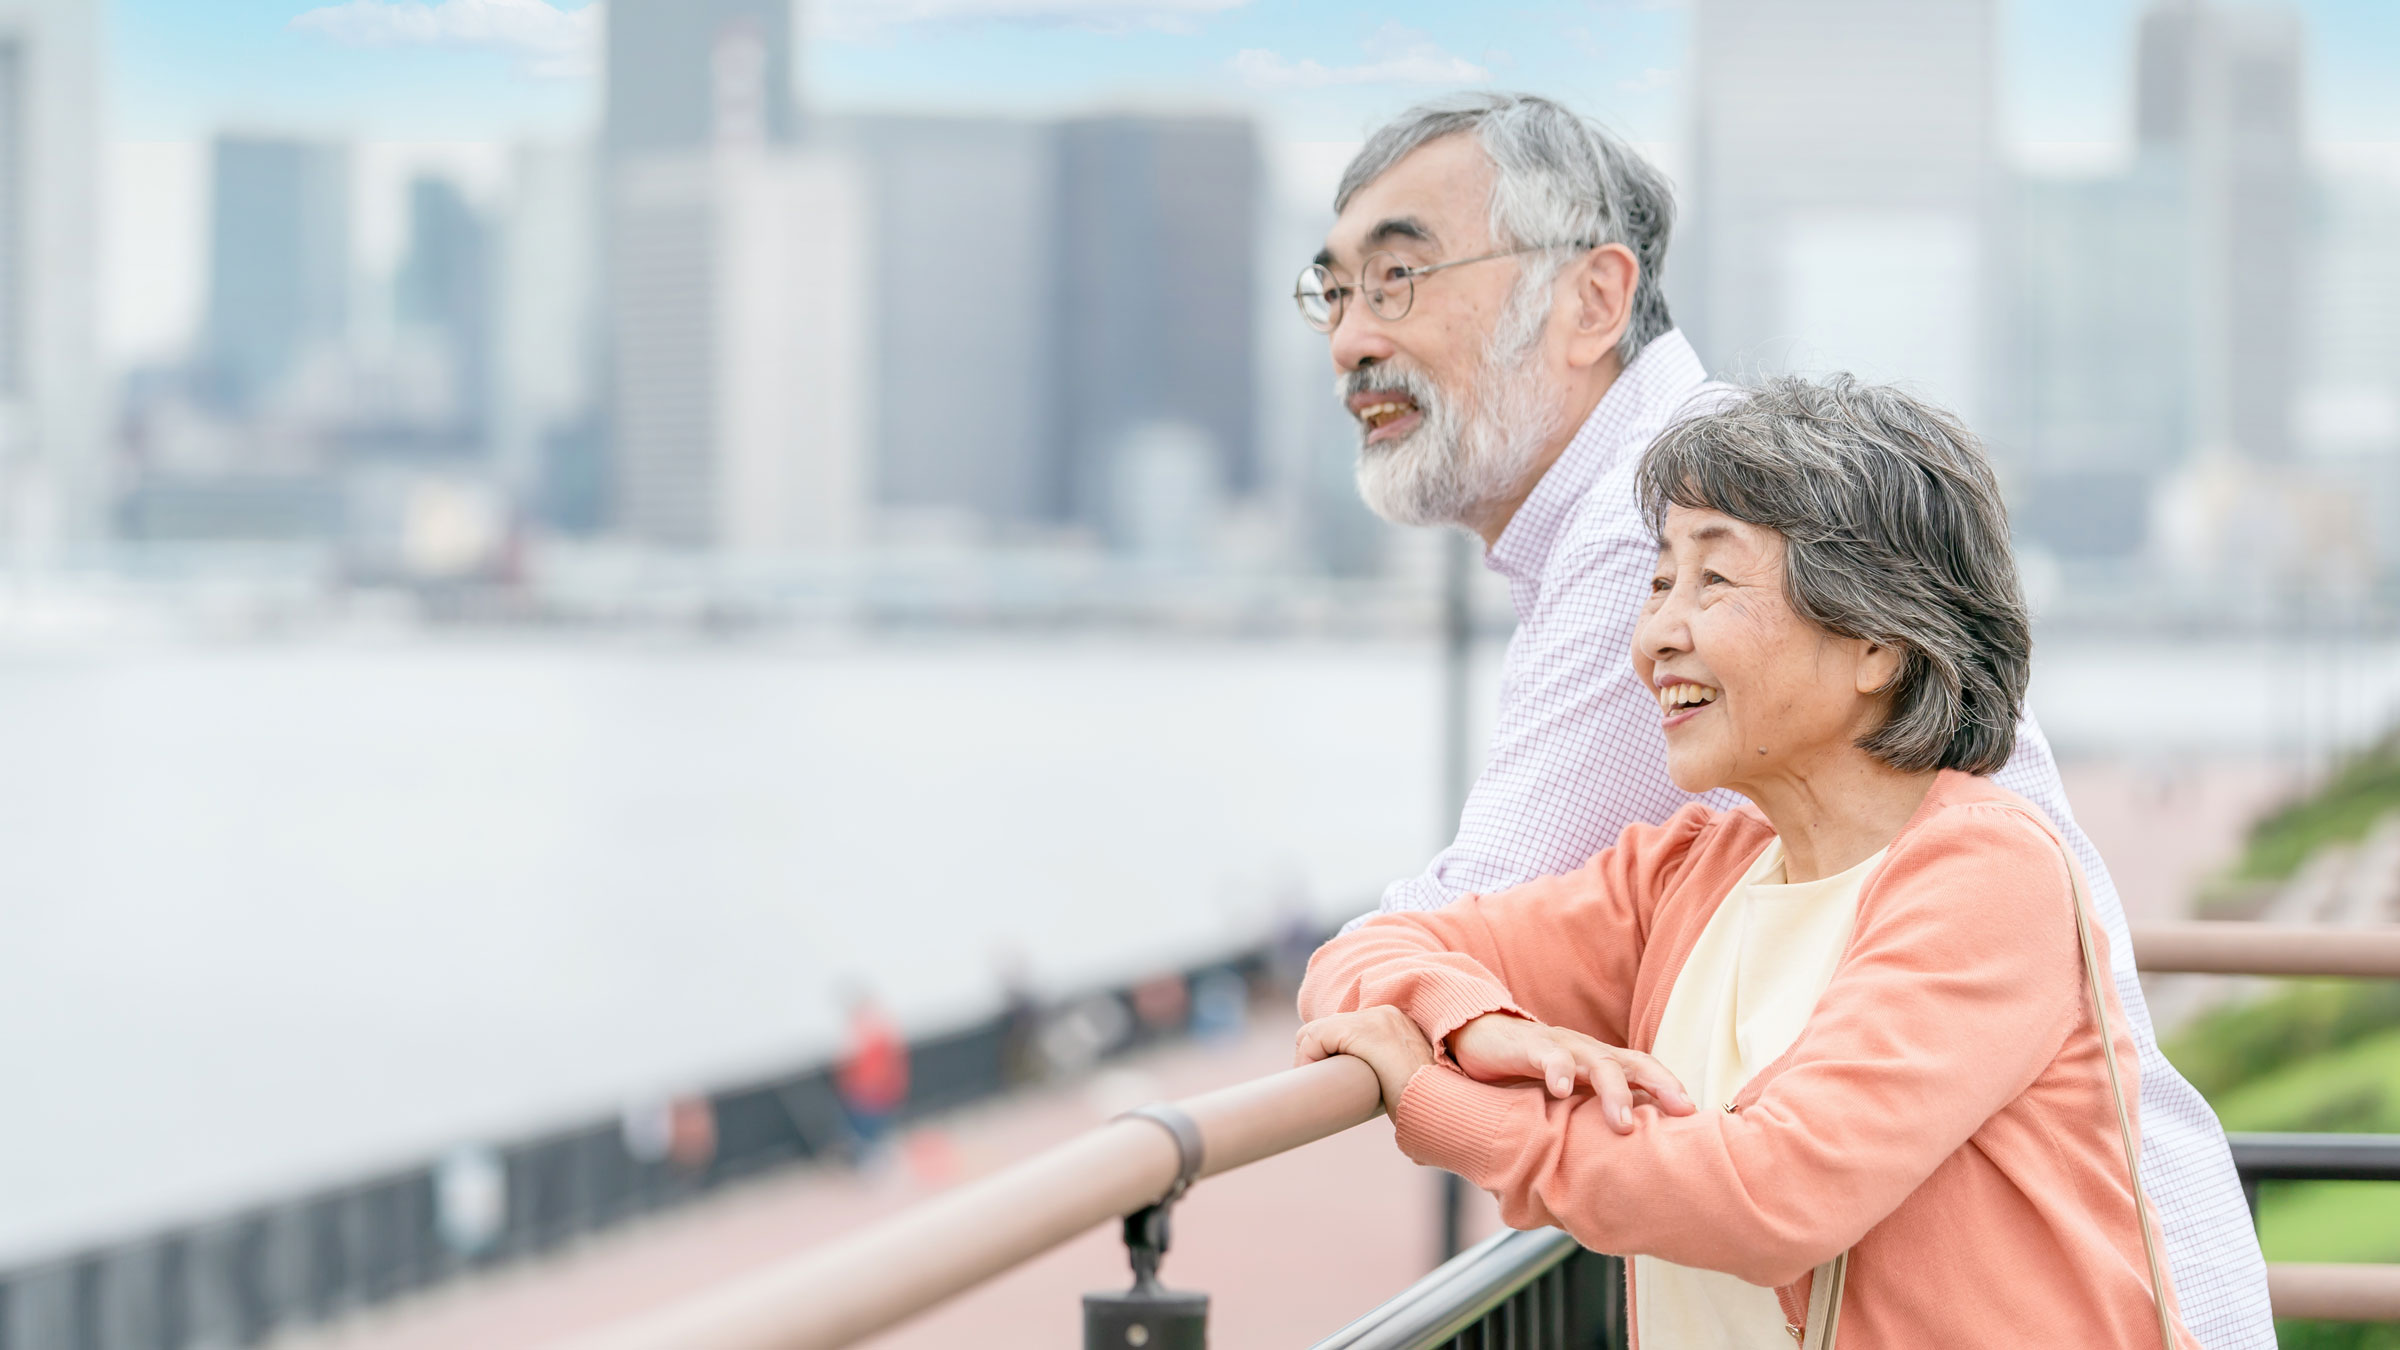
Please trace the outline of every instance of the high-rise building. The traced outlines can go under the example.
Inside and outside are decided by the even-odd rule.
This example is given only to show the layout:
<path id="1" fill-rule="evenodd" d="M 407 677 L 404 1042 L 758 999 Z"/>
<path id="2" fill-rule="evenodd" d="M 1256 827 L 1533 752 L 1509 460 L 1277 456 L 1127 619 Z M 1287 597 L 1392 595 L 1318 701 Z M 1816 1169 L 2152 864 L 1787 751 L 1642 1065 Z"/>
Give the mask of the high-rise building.
<path id="1" fill-rule="evenodd" d="M 856 545 L 862 526 L 870 371 L 865 316 L 868 252 L 862 191 L 848 165 L 822 154 L 759 152 L 640 157 L 616 174 L 614 312 L 617 523 L 632 537 L 661 545 L 756 554 L 832 552 Z"/>
<path id="2" fill-rule="evenodd" d="M 2002 249 L 1996 384 L 1987 431 L 2009 472 L 2015 529 L 2064 557 L 2127 556 L 2144 548 L 2156 483 L 2186 456 L 2190 443 L 2191 359 L 2189 273 L 2180 177 L 2155 162 L 2097 175 L 2025 175 L 2012 187 Z"/>
<path id="3" fill-rule="evenodd" d="M 245 409 L 273 396 L 306 355 L 341 342 L 348 326 L 351 267 L 350 175 L 348 154 L 340 147 L 293 140 L 221 136 L 213 147 L 211 221 L 203 359 L 218 396 L 232 408 Z"/>
<path id="4" fill-rule="evenodd" d="M 2290 8 L 2222 5 L 2200 0 L 2161 0 L 2142 16 L 2138 48 L 2136 120 L 2139 152 L 2181 174 L 2187 204 L 2194 346 L 2194 434 L 2199 446 L 2273 459 L 2289 454 L 2296 378 L 2301 221 L 2306 171 L 2302 152 L 2300 23 Z"/>
<path id="5" fill-rule="evenodd" d="M 2372 165 L 2327 165 L 2315 186 L 2303 311 L 2308 317 L 2299 409 L 2294 420 L 2302 451 L 2320 454 L 2400 454 L 2400 162 Z M 2400 531 L 2395 531 L 2391 545 L 2400 553 Z"/>
<path id="6" fill-rule="evenodd" d="M 1974 419 L 1986 393 L 1989 216 L 1994 190 L 1996 0 L 1700 0 L 1693 13 L 1693 64 L 1698 96 L 1687 216 L 1664 276 L 1675 313 L 1713 370 L 1738 377 L 1789 369 L 1846 369 L 1875 378 L 1902 379 Z"/>
<path id="7" fill-rule="evenodd" d="M 2400 162 L 2345 163 L 2347 154 L 2322 165 L 2313 191 L 2302 310 L 2307 319 L 2293 425 L 2297 450 L 2320 476 L 2332 481 L 2350 509 L 2355 551 L 2385 576 L 2400 575 Z"/>
<path id="8" fill-rule="evenodd" d="M 590 148 L 579 144 L 528 144 L 512 154 L 511 188 L 500 225 L 500 282 L 494 418 L 495 463 L 503 480 L 546 524 L 581 533 L 597 530 L 605 523 L 609 490 L 595 402 L 600 344 L 597 216 L 600 208 Z"/>
<path id="9" fill-rule="evenodd" d="M 427 174 L 411 182 L 408 199 L 410 227 L 408 249 L 395 280 L 395 313 L 400 324 L 428 335 L 438 343 L 448 375 L 453 433 L 469 442 L 480 443 L 488 429 L 493 341 L 494 245 L 492 231 L 452 181 Z"/>
<path id="10" fill-rule="evenodd" d="M 95 167 L 100 161 L 95 4 L 87 0 L 0 0 L 0 536 L 18 559 L 38 559 L 63 535 L 82 535 L 100 527 L 103 494 L 96 340 Z"/>
<path id="11" fill-rule="evenodd" d="M 646 148 L 620 154 L 609 169 L 609 286 L 616 521 L 629 536 L 659 545 L 759 554 L 834 551 L 853 546 L 860 534 L 871 371 L 865 312 L 871 262 L 863 192 L 849 164 L 827 153 L 789 149 L 777 141 L 767 89 L 776 66 L 759 26 L 730 20 L 719 27 L 706 67 L 715 84 L 713 139 L 695 149 Z"/>
<path id="12" fill-rule="evenodd" d="M 1064 455 L 1054 490 L 1077 521 L 1106 523 L 1119 461 L 1149 423 L 1178 423 L 1198 430 L 1211 444 L 1220 495 L 1247 498 L 1259 484 L 1255 389 L 1258 239 L 1262 229 L 1263 169 L 1253 123 L 1239 118 L 1118 115 L 1071 119 L 1059 127 L 1057 428 Z"/>
<path id="13" fill-rule="evenodd" d="M 1058 444 L 1058 188 L 1056 131 L 1051 124 L 995 118 L 876 116 L 827 120 L 823 140 L 852 157 L 867 186 L 877 242 L 872 313 L 876 369 L 874 487 L 875 504 L 892 522 L 979 534 L 1062 521 L 1070 514 Z"/>
<path id="14" fill-rule="evenodd" d="M 1283 147 L 1272 178 L 1271 220 L 1263 252 L 1270 299 L 1261 334 L 1261 498 L 1283 527 L 1296 557 L 1336 575 L 1371 575 L 1387 568 L 1395 541 L 1407 534 L 1372 514 L 1355 484 L 1361 437 L 1359 425 L 1339 400 L 1326 337 L 1305 325 L 1288 298 L 1291 281 L 1321 247 L 1334 218 L 1331 202 L 1342 161 Z"/>
<path id="15" fill-rule="evenodd" d="M 795 102 L 792 0 L 611 0 L 607 17 L 604 152 L 612 161 L 633 155 L 694 150 L 712 144 L 722 123 L 754 120 L 765 143 L 783 145 L 794 140 Z M 753 51 L 764 58 L 763 68 L 730 82 L 718 79 L 717 62 L 734 51 Z M 748 108 L 722 106 L 728 99 L 755 104 Z"/>

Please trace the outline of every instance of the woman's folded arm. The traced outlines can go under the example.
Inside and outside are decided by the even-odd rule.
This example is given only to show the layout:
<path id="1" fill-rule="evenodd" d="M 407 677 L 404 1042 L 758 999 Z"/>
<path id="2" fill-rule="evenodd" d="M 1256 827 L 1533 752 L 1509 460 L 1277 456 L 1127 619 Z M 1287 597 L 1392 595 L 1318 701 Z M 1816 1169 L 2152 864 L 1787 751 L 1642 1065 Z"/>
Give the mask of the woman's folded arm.
<path id="1" fill-rule="evenodd" d="M 2012 807 L 1960 808 L 1893 853 L 1875 887 L 1885 894 L 1779 1070 L 1731 1113 L 1718 1102 L 1680 1119 L 1644 1107 L 1631 1135 L 1611 1130 L 1588 1095 L 1553 1101 L 1539 1090 L 1481 1084 L 1438 1064 L 1414 1075 L 1394 1115 L 1401 1144 L 1418 1161 L 1453 1169 L 1499 1196 L 1504 1218 L 1517 1228 L 1557 1223 L 1597 1250 L 1649 1254 L 1765 1284 L 1785 1284 L 1852 1244 L 1895 1208 L 1994 1114 L 2025 1091 L 2053 1059 L 2086 1006 L 2063 860 L 2046 835 Z"/>
<path id="2" fill-rule="evenodd" d="M 1713 815 L 1696 803 L 1679 811 L 1664 824 L 1630 826 L 1615 844 L 1575 871 L 1532 881 L 1497 893 L 1469 896 L 1441 910 L 1381 915 L 1327 944 L 1313 957 L 1298 1002 L 1304 1020 L 1376 1005 L 1399 1006 L 1437 1047 L 1459 1026 L 1486 1012 L 1505 1012 L 1575 1029 L 1618 1045 L 1626 1043 L 1628 1007 L 1651 907 Z"/>

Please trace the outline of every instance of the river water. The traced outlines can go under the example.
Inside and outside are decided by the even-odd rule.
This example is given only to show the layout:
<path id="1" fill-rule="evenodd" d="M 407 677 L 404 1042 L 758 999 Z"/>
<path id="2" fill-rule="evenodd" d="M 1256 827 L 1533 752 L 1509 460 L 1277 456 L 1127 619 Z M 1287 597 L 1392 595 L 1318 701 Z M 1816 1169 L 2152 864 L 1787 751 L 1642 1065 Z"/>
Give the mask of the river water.
<path id="1" fill-rule="evenodd" d="M 1423 645 L 1053 638 L 832 645 L 546 637 L 128 646 L 0 652 L 0 1084 L 0 1261 L 419 1156 L 455 1140 L 522 1130 L 821 1054 L 833 1041 L 845 986 L 870 986 L 923 1027 L 988 1009 L 1012 953 L 1042 987 L 1064 990 L 1257 938 L 1295 906 L 1327 918 L 1360 909 L 1391 877 L 1422 864 L 1439 828 L 1436 659 Z M 2046 644 L 2035 701 L 2064 750 L 2088 754 L 2286 751 L 2366 734 L 2400 697 L 2400 658 L 2381 647 L 2299 662 L 2264 645 Z M 2290 698 L 2294 673 L 2319 682 L 2315 713 Z"/>

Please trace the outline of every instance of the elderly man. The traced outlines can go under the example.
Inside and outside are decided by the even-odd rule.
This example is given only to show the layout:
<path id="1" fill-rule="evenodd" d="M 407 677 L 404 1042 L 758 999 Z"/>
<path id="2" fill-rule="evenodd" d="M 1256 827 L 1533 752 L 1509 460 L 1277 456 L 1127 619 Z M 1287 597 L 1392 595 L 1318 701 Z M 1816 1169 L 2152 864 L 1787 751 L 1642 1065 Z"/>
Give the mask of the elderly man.
<path id="1" fill-rule="evenodd" d="M 1667 181 L 1619 140 L 1550 101 L 1526 96 L 1480 95 L 1417 108 L 1373 135 L 1343 174 L 1325 247 L 1296 288 L 1302 316 L 1328 335 L 1342 399 L 1361 425 L 1358 483 L 1370 507 L 1399 524 L 1463 526 L 1483 538 L 1487 565 L 1506 579 L 1520 624 L 1507 652 L 1488 764 L 1469 795 L 1454 843 L 1382 897 L 1384 911 L 1423 909 L 1576 867 L 1634 822 L 1661 821 L 1689 799 L 1669 782 L 1656 698 L 1634 675 L 1628 651 L 1658 547 L 1637 506 L 1633 474 L 1643 448 L 1674 420 L 1724 397 L 1672 323 L 1659 283 L 1674 210 Z M 2111 948 L 2116 986 L 2139 1043 L 2143 1174 L 2160 1216 L 2177 1297 L 2187 1325 L 2210 1350 L 2273 1347 L 2262 1260 L 2221 1131 L 2207 1105 L 2159 1053 L 2136 976 L 2122 908 L 2099 854 L 2076 826 L 2047 743 L 2029 715 L 1996 781 L 2043 809 L 2084 864 Z"/>

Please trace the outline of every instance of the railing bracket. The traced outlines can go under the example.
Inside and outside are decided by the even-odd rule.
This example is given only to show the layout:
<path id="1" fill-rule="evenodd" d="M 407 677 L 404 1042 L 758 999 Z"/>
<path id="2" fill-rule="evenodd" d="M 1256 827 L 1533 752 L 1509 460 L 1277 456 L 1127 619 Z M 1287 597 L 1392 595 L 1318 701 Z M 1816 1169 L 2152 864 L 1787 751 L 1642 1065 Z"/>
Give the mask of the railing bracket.
<path id="1" fill-rule="evenodd" d="M 1165 1129 L 1178 1145 L 1179 1169 L 1174 1182 L 1160 1200 L 1124 1218 L 1122 1233 L 1135 1279 L 1131 1288 L 1122 1292 L 1086 1294 L 1084 1350 L 1206 1350 L 1207 1294 L 1168 1290 L 1157 1281 L 1158 1267 L 1170 1244 L 1170 1211 L 1202 1169 L 1204 1158 L 1201 1133 L 1192 1118 L 1177 1107 L 1161 1104 L 1139 1108 L 1125 1115 L 1150 1121 Z"/>

